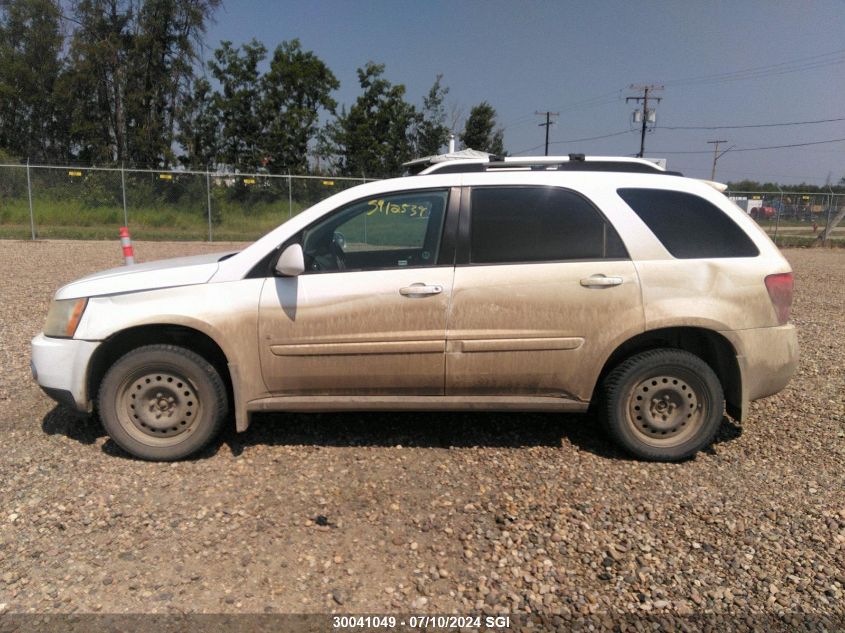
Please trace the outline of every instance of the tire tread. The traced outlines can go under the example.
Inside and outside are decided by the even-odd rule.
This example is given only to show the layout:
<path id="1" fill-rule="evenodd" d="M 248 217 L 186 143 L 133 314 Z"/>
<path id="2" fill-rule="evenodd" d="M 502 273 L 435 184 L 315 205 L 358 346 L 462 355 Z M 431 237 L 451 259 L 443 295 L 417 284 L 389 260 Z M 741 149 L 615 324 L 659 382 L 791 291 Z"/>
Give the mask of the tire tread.
<path id="1" fill-rule="evenodd" d="M 211 442 L 221 432 L 228 410 L 228 397 L 225 384 L 216 368 L 204 357 L 189 349 L 171 344 L 154 344 L 138 347 L 121 356 L 107 371 L 99 387 L 97 399 L 97 407 L 102 421 L 112 440 L 125 450 L 135 456 L 150 461 L 171 461 L 181 459 L 200 450 Z M 104 394 L 122 379 L 122 365 L 136 357 L 146 353 L 161 354 L 173 354 L 193 364 L 209 382 L 212 393 L 211 401 L 203 405 L 213 412 L 210 427 L 204 430 L 205 436 L 201 442 L 190 442 L 164 447 L 154 447 L 146 446 L 133 439 L 131 445 L 121 439 L 121 432 L 113 433 L 111 427 L 119 422 L 110 420 L 109 409 L 101 406 L 106 397 Z"/>
<path id="2" fill-rule="evenodd" d="M 605 431 L 614 442 L 637 457 L 651 461 L 678 461 L 686 459 L 712 444 L 719 429 L 724 413 L 724 398 L 722 386 L 711 367 L 699 357 L 687 351 L 673 348 L 660 348 L 635 354 L 622 362 L 613 369 L 604 380 L 601 392 L 601 401 L 598 410 L 600 420 Z M 621 427 L 625 423 L 616 419 L 616 411 L 619 398 L 624 397 L 623 388 L 624 383 L 631 378 L 632 373 L 652 364 L 657 365 L 681 365 L 692 371 L 700 374 L 702 379 L 713 389 L 714 411 L 718 411 L 718 420 L 704 423 L 702 432 L 677 447 L 659 448 L 645 444 L 633 445 L 623 433 Z"/>

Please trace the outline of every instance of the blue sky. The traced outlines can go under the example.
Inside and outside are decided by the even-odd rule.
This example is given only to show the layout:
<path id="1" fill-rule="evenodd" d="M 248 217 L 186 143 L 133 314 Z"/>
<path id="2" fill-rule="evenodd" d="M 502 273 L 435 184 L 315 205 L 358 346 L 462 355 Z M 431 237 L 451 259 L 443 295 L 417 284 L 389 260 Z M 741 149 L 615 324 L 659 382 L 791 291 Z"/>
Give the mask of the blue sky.
<path id="1" fill-rule="evenodd" d="M 639 136 L 631 124 L 630 84 L 666 84 L 657 111 L 657 129 L 646 137 L 646 156 L 667 157 L 670 167 L 697 177 L 709 177 L 713 150 L 706 140 L 725 139 L 735 150 L 845 138 L 845 121 L 795 126 L 710 130 L 672 130 L 668 127 L 739 125 L 845 118 L 845 2 L 775 1 L 584 2 L 458 1 L 350 1 L 226 0 L 205 38 L 211 50 L 224 38 L 239 44 L 257 37 L 271 50 L 279 43 L 295 37 L 324 60 L 342 83 L 335 96 L 339 103 L 352 104 L 359 92 L 355 70 L 370 60 L 386 64 L 387 79 L 407 85 L 407 98 L 418 105 L 438 74 L 449 88 L 447 111 L 466 116 L 472 106 L 485 99 L 496 108 L 508 152 L 542 154 L 544 136 L 534 111 L 561 111 L 551 134 L 551 153 L 634 154 L 639 148 Z M 726 153 L 718 162 L 717 180 L 750 179 L 819 184 L 845 176 L 845 141 L 796 148 Z M 567 141 L 616 133 L 613 137 L 580 142 Z M 755 68 L 765 70 L 728 77 L 723 75 Z"/>

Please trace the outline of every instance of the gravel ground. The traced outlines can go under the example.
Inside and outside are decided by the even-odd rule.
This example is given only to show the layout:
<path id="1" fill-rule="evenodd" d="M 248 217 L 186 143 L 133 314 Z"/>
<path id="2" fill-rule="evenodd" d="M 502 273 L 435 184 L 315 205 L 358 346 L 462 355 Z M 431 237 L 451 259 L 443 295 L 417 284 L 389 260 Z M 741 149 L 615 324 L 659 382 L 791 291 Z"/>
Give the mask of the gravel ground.
<path id="1" fill-rule="evenodd" d="M 756 405 L 742 426 L 726 421 L 714 448 L 683 464 L 643 464 L 620 455 L 594 428 L 590 417 L 541 414 L 295 414 L 259 416 L 245 435 L 231 432 L 197 459 L 172 465 L 134 461 L 108 440 L 96 419 L 74 417 L 44 396 L 29 377 L 29 339 L 40 330 L 52 292 L 61 284 L 87 273 L 121 263 L 116 242 L 0 242 L 0 422 L 6 446 L 0 458 L 0 613 L 50 612 L 360 613 L 535 612 L 566 619 L 595 614 L 664 614 L 676 617 L 711 613 L 788 622 L 796 613 L 845 620 L 845 378 L 845 251 L 796 250 L 786 253 L 798 273 L 793 319 L 799 329 L 803 359 L 789 389 Z M 228 248 L 225 244 L 141 243 L 136 246 L 139 261 Z"/>

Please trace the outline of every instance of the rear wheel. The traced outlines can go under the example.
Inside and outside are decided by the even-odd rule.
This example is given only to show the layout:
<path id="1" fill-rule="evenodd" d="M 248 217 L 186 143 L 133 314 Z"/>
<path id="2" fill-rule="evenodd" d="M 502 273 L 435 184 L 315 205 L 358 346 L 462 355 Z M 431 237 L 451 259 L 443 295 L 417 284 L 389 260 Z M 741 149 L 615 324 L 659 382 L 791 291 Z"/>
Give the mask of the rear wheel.
<path id="1" fill-rule="evenodd" d="M 685 351 L 673 349 L 660 349 L 645 352 L 634 356 L 617 366 L 604 380 L 604 401 L 601 412 L 608 433 L 618 444 L 637 457 L 655 461 L 675 461 L 687 458 L 711 444 L 722 421 L 724 409 L 724 397 L 721 385 L 713 370 L 700 358 Z"/>
<path id="2" fill-rule="evenodd" d="M 176 460 L 192 454 L 208 444 L 220 431 L 228 409 L 225 385 L 216 369 L 202 357 L 187 349 L 170 345 L 152 345 L 138 348 L 121 357 L 107 372 L 99 389 L 98 406 L 103 425 L 112 439 L 127 452 L 144 459 L 158 461 Z"/>

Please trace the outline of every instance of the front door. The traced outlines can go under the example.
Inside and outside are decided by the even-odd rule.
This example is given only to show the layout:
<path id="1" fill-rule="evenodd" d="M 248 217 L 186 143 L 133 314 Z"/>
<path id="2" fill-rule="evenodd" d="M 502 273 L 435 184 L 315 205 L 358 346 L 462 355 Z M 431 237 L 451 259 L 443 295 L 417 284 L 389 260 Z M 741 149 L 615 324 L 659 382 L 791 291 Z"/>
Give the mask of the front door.
<path id="1" fill-rule="evenodd" d="M 453 283 L 453 256 L 443 248 L 443 228 L 450 196 L 449 190 L 424 190 L 392 194 L 348 204 L 302 232 L 295 240 L 302 244 L 308 270 L 294 278 L 276 277 L 267 279 L 262 290 L 259 313 L 259 342 L 263 376 L 269 392 L 282 395 L 378 395 L 442 395 L 444 391 L 446 315 Z"/>
<path id="2" fill-rule="evenodd" d="M 596 378 L 609 354 L 618 344 L 643 330 L 643 315 L 638 276 L 616 231 L 590 202 L 575 192 L 557 187 L 517 186 L 509 187 L 474 187 L 470 191 L 468 208 L 462 211 L 460 245 L 447 332 L 447 394 L 556 396 L 588 401 Z"/>

